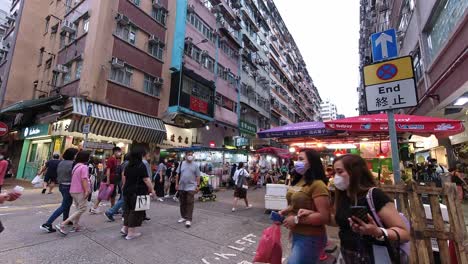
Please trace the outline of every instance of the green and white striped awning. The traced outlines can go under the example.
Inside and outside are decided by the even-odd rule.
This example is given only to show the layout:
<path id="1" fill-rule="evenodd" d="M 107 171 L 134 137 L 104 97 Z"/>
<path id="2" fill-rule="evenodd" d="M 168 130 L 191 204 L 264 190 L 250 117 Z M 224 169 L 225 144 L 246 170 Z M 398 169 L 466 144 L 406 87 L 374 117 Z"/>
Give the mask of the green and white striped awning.
<path id="1" fill-rule="evenodd" d="M 132 140 L 137 142 L 154 143 L 159 144 L 166 138 L 166 131 L 165 126 L 162 120 L 155 118 L 96 103 L 88 101 L 82 98 L 71 98 L 72 104 L 72 112 L 73 116 L 69 129 L 70 132 L 78 132 L 82 133 L 86 120 L 88 108 L 91 105 L 90 133 L 103 136 Z"/>

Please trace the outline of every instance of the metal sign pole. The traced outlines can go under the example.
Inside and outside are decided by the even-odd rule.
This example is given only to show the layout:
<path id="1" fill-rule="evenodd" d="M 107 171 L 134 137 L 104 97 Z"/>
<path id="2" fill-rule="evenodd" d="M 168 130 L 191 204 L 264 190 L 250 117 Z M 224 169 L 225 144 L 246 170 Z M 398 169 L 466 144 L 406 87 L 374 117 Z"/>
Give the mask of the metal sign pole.
<path id="1" fill-rule="evenodd" d="M 391 147 L 392 155 L 392 162 L 394 179 L 394 183 L 397 184 L 401 181 L 400 162 L 398 147 L 397 136 L 396 129 L 394 111 L 390 109 L 387 113 L 388 121 L 388 127 L 390 138 Z"/>

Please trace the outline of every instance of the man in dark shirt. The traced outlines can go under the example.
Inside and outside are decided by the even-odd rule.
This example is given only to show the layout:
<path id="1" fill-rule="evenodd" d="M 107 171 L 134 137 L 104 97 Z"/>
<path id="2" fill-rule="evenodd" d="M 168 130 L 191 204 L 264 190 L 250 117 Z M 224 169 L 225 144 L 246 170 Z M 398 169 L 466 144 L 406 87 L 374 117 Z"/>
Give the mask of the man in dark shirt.
<path id="1" fill-rule="evenodd" d="M 48 194 L 52 194 L 52 191 L 54 187 L 57 182 L 57 169 L 58 165 L 60 162 L 60 156 L 57 152 L 53 154 L 53 159 L 47 161 L 45 165 L 39 174 L 42 175 L 45 171 L 44 183 L 43 187 L 42 194 L 45 194 L 47 186 L 48 188 L 49 186 L 49 190 Z"/>

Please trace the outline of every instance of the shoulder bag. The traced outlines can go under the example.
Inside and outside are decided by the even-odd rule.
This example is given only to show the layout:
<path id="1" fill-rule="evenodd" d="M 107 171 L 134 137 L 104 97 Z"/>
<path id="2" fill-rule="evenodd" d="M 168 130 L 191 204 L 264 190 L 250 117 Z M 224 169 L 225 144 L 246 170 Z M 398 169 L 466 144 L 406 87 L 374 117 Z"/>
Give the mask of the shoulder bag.
<path id="1" fill-rule="evenodd" d="M 135 210 L 136 211 L 145 211 L 150 209 L 150 195 L 137 195 L 136 199 Z M 143 164 L 145 171 L 146 169 L 146 165 Z M 139 184 L 138 182 L 137 185 Z M 146 185 L 145 186 L 146 188 Z"/>

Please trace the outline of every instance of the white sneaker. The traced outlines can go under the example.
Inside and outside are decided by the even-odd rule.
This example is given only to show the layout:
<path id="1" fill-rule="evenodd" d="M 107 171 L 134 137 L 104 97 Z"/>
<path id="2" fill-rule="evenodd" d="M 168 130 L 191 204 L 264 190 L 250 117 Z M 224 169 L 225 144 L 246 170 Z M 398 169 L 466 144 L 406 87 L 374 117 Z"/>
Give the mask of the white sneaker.
<path id="1" fill-rule="evenodd" d="M 191 221 L 186 221 L 185 224 L 186 227 L 189 228 L 191 227 Z"/>
<path id="2" fill-rule="evenodd" d="M 99 214 L 102 212 L 98 209 L 96 209 L 92 207 L 90 209 L 90 213 L 93 214 Z"/>
<path id="3" fill-rule="evenodd" d="M 235 212 L 237 210 L 234 208 L 232 208 L 232 212 Z"/>
<path id="4" fill-rule="evenodd" d="M 170 195 L 165 195 L 164 198 L 170 198 Z"/>
<path id="5" fill-rule="evenodd" d="M 179 202 L 179 199 L 175 196 L 174 195 L 173 199 L 175 202 Z"/>
<path id="6" fill-rule="evenodd" d="M 160 198 L 157 199 L 161 202 L 164 202 L 164 199 Z"/>
<path id="7" fill-rule="evenodd" d="M 182 218 L 181 218 L 176 222 L 181 223 L 182 223 L 186 221 L 186 219 Z"/>
<path id="8" fill-rule="evenodd" d="M 245 208 L 249 209 L 253 207 L 252 204 L 250 204 Z"/>

